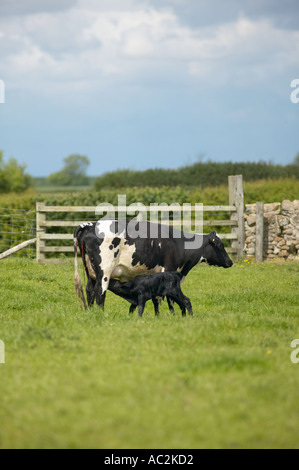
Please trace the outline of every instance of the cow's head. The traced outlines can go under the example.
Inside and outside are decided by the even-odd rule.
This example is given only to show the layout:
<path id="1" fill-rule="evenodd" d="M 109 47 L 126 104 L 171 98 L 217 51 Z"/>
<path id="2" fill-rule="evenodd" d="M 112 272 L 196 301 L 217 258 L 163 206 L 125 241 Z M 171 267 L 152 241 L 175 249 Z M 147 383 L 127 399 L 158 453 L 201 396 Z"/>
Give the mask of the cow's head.
<path id="1" fill-rule="evenodd" d="M 203 257 L 209 265 L 217 266 L 225 268 L 230 268 L 233 264 L 232 260 L 229 257 L 226 251 L 223 243 L 219 237 L 217 236 L 216 232 L 212 232 L 207 236 L 207 240 L 204 244 Z"/>

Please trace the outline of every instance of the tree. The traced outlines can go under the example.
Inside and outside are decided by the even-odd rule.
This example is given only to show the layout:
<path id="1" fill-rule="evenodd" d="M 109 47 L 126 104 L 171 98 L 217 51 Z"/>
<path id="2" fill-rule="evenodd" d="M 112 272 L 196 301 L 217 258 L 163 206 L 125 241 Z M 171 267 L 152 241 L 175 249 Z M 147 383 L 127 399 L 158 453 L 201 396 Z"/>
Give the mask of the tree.
<path id="1" fill-rule="evenodd" d="M 88 157 L 77 154 L 73 154 L 63 159 L 65 165 L 63 169 L 58 172 L 52 174 L 47 178 L 47 182 L 50 184 L 62 186 L 73 186 L 88 185 L 88 177 L 86 174 L 87 168 L 90 163 Z"/>
<path id="2" fill-rule="evenodd" d="M 294 159 L 294 160 L 293 164 L 296 165 L 298 165 L 299 167 L 299 151 L 298 153 Z"/>
<path id="3" fill-rule="evenodd" d="M 32 186 L 33 179 L 30 174 L 25 173 L 26 165 L 20 165 L 17 160 L 11 157 L 5 164 L 3 158 L 3 153 L 4 152 L 0 151 L 0 193 L 4 193 L 12 191 L 15 192 L 21 192 L 27 189 Z"/>
<path id="4" fill-rule="evenodd" d="M 0 193 L 4 193 L 9 191 L 9 182 L 6 174 L 4 170 L 3 156 L 3 152 L 1 150 L 0 152 Z"/>

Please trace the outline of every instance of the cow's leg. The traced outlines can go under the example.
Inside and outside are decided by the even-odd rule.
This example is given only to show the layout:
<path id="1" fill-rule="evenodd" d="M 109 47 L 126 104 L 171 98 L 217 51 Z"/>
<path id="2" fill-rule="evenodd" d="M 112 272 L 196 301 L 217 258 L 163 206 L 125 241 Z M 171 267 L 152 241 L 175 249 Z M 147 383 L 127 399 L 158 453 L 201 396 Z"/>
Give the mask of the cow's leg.
<path id="1" fill-rule="evenodd" d="M 95 287 L 95 298 L 97 305 L 103 309 L 104 311 L 104 307 L 107 289 L 103 282 L 103 278 L 99 276 L 97 276 L 97 279 Z"/>
<path id="2" fill-rule="evenodd" d="M 102 259 L 100 255 L 99 245 L 98 242 L 87 247 L 87 250 L 85 255 L 86 265 L 86 270 L 88 277 L 88 281 L 86 289 L 87 298 L 89 307 L 93 305 L 95 300 L 98 306 L 104 309 L 105 298 L 109 282 L 109 277 L 107 277 L 101 267 Z"/>
<path id="3" fill-rule="evenodd" d="M 99 269 L 97 273 L 97 279 L 95 289 L 95 297 L 97 305 L 103 309 L 104 310 L 105 301 L 106 295 L 108 289 L 110 278 L 110 272 L 106 272 Z"/>
<path id="4" fill-rule="evenodd" d="M 104 311 L 104 309 L 106 294 L 107 291 L 106 291 L 102 293 L 101 290 L 99 291 L 97 291 L 95 296 L 97 305 L 103 309 Z"/>
<path id="5" fill-rule="evenodd" d="M 96 283 L 94 280 L 89 277 L 87 283 L 86 289 L 87 301 L 89 307 L 93 305 L 94 304 L 95 296 L 95 287 Z"/>
<path id="6" fill-rule="evenodd" d="M 155 296 L 152 300 L 152 301 L 154 305 L 155 311 L 155 315 L 160 315 L 159 304 L 159 302 L 157 298 Z"/>

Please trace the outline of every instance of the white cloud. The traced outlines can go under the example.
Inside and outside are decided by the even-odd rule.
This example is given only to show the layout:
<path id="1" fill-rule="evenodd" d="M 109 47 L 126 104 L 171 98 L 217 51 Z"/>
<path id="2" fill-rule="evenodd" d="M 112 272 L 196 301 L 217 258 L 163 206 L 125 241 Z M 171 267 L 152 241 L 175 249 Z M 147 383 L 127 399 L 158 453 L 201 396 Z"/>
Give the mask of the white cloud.
<path id="1" fill-rule="evenodd" d="M 44 81 L 55 81 L 56 86 L 61 89 L 81 80 L 83 87 L 89 83 L 93 86 L 109 84 L 109 77 L 119 80 L 130 78 L 141 82 L 149 72 L 158 79 L 160 74 L 164 77 L 169 73 L 169 82 L 183 77 L 187 80 L 200 80 L 203 84 L 232 81 L 238 83 L 252 81 L 261 82 L 269 80 L 272 74 L 279 74 L 288 67 L 295 67 L 299 50 L 299 31 L 279 29 L 268 20 L 251 20 L 242 16 L 233 21 L 212 27 L 192 28 L 182 23 L 172 8 L 151 8 L 139 2 L 137 8 L 134 0 L 127 0 L 121 4 L 117 0 L 107 3 L 85 0 L 73 5 L 69 10 L 50 12 L 36 12 L 21 16 L 3 17 L 0 21 L 0 45 L 2 73 L 15 87 L 30 86 L 36 89 L 44 85 Z"/>
<path id="2" fill-rule="evenodd" d="M 241 18 L 234 22 L 206 31 L 203 36 L 198 37 L 198 55 L 194 54 L 194 59 L 189 62 L 189 72 L 193 75 L 211 77 L 215 74 L 225 80 L 230 80 L 235 83 L 264 82 L 272 78 L 288 67 L 296 67 L 296 55 L 299 50 L 299 32 L 294 31 L 280 30 L 276 28 L 268 21 L 264 20 L 256 21 Z"/>

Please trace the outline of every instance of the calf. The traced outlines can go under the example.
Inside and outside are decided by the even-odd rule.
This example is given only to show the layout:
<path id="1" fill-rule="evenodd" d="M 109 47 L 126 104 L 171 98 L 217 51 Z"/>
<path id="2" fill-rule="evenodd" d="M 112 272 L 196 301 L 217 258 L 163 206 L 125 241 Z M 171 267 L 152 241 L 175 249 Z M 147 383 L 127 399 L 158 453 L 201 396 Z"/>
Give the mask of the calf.
<path id="1" fill-rule="evenodd" d="M 186 315 L 186 308 L 191 316 L 193 315 L 190 299 L 183 294 L 180 285 L 183 278 L 182 274 L 178 272 L 161 272 L 157 273 L 137 276 L 129 282 L 121 282 L 118 280 L 112 279 L 110 280 L 108 289 L 131 303 L 130 312 L 132 314 L 138 305 L 139 316 L 142 317 L 147 300 L 153 300 L 156 315 L 159 314 L 159 309 L 157 297 L 164 297 L 166 296 L 178 304 L 181 309 L 183 317 Z"/>

